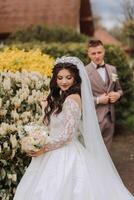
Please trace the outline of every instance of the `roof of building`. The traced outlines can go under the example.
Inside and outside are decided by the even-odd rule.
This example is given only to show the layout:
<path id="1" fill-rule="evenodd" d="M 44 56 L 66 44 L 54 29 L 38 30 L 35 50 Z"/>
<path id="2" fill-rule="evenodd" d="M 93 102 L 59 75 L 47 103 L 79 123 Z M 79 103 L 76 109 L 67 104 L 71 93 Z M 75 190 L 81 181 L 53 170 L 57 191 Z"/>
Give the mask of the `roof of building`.
<path id="1" fill-rule="evenodd" d="M 98 28 L 100 29 L 96 29 L 94 35 L 94 37 L 100 40 L 105 44 L 112 44 L 118 46 L 122 46 L 122 43 L 110 34 L 104 29 Z"/>
<path id="2" fill-rule="evenodd" d="M 95 30 L 94 35 L 95 38 L 100 40 L 104 43 L 102 44 L 109 44 L 121 47 L 127 52 L 129 53 L 130 49 L 127 45 L 123 45 L 120 41 L 113 36 L 104 29 L 100 28 L 99 28 Z"/>

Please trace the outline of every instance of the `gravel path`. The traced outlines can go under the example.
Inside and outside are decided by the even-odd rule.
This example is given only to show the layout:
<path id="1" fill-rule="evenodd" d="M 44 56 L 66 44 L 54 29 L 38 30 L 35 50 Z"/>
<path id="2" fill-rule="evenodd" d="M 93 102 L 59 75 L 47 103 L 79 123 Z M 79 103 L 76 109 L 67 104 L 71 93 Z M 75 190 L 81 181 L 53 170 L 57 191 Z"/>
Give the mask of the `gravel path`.
<path id="1" fill-rule="evenodd" d="M 112 158 L 119 173 L 124 183 L 131 193 L 134 195 L 134 133 L 132 134 L 123 134 L 115 136 L 113 141 L 112 154 Z"/>

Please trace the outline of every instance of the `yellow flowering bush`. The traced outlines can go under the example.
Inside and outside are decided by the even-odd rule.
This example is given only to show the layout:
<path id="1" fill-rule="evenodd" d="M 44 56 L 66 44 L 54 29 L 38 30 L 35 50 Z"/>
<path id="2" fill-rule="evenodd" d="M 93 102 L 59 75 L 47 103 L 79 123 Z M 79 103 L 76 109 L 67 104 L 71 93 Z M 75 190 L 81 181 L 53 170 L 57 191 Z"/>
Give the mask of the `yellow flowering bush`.
<path id="1" fill-rule="evenodd" d="M 42 121 L 42 109 L 40 103 L 42 98 L 47 95 L 48 91 L 51 72 L 54 61 L 55 60 L 47 55 L 43 55 L 39 50 L 26 52 L 16 49 L 7 49 L 3 52 L 0 52 L 0 200 L 12 200 L 16 187 L 22 176 L 30 160 L 21 150 L 19 140 L 18 133 L 21 127 L 25 124 L 35 121 L 41 123 Z"/>
<path id="2" fill-rule="evenodd" d="M 25 70 L 30 71 L 35 71 L 39 72 L 43 75 L 50 76 L 51 74 L 52 67 L 54 63 L 54 59 L 49 56 L 49 55 L 44 54 L 43 55 L 39 49 L 35 50 L 31 50 L 27 52 L 23 51 L 25 50 L 20 50 L 16 48 L 11 49 L 7 48 L 2 52 L 0 52 L 0 72 L 5 71 L 11 71 L 13 72 Z"/>

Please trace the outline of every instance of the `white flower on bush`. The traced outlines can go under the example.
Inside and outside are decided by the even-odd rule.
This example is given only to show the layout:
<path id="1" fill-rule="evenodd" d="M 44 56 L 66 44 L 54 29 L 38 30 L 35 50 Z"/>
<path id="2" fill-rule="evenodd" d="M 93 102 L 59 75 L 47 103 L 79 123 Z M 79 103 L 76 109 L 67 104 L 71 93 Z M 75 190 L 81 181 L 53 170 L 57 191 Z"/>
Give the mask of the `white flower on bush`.
<path id="1" fill-rule="evenodd" d="M 35 103 L 35 100 L 33 96 L 31 94 L 28 98 L 28 104 L 32 104 Z"/>
<path id="2" fill-rule="evenodd" d="M 34 88 L 32 91 L 32 95 L 36 96 L 36 90 Z"/>
<path id="3" fill-rule="evenodd" d="M 29 91 L 30 92 L 28 88 L 27 87 L 23 87 L 25 88 L 20 89 L 17 93 L 19 99 L 22 101 L 27 99 L 29 95 Z"/>
<path id="4" fill-rule="evenodd" d="M 17 72 L 11 75 L 12 77 L 14 74 L 14 78 L 15 82 L 20 82 L 21 78 L 21 74 L 18 70 Z"/>
<path id="5" fill-rule="evenodd" d="M 0 116 L 5 116 L 7 114 L 7 110 L 5 109 L 1 109 L 0 112 Z"/>
<path id="6" fill-rule="evenodd" d="M 8 179 L 10 179 L 15 182 L 16 182 L 17 178 L 17 175 L 15 174 L 7 174 Z"/>
<path id="7" fill-rule="evenodd" d="M 35 84 L 36 89 L 39 89 L 37 90 L 41 89 L 41 88 L 43 84 L 43 82 L 41 81 L 36 81 Z"/>
<path id="8" fill-rule="evenodd" d="M 6 107 L 7 108 L 8 108 L 10 104 L 10 100 L 7 100 L 5 105 Z"/>
<path id="9" fill-rule="evenodd" d="M 17 129 L 15 125 L 16 124 L 11 124 L 11 125 L 7 123 L 3 123 L 5 122 L 1 123 L 0 130 L 0 135 L 2 136 L 3 134 L 3 136 L 10 132 L 18 131 L 17 130 Z"/>
<path id="10" fill-rule="evenodd" d="M 27 112 L 23 112 L 21 115 L 22 120 L 23 119 L 26 118 L 30 118 L 31 116 L 31 112 L 29 111 L 25 111 Z"/>
<path id="11" fill-rule="evenodd" d="M 32 81 L 37 82 L 38 82 L 39 78 L 39 73 L 31 72 L 33 73 L 29 74 L 29 77 Z"/>
<path id="12" fill-rule="evenodd" d="M 11 82 L 10 78 L 5 78 L 3 82 L 3 88 L 7 91 L 11 89 Z"/>
<path id="13" fill-rule="evenodd" d="M 43 99 L 44 94 L 39 91 L 33 90 L 32 91 L 32 95 L 31 95 L 34 101 L 34 102 L 41 101 L 42 97 Z"/>
<path id="14" fill-rule="evenodd" d="M 49 85 L 50 80 L 51 79 L 46 77 L 44 80 L 44 84 L 47 85 Z"/>
<path id="15" fill-rule="evenodd" d="M 21 119 L 17 121 L 16 124 L 17 126 L 21 126 L 23 123 L 23 121 Z"/>
<path id="16" fill-rule="evenodd" d="M 6 140 L 3 144 L 3 148 L 4 148 L 8 149 L 9 147 L 7 142 Z"/>
<path id="17" fill-rule="evenodd" d="M 24 124 L 29 122 L 29 120 L 30 120 L 32 115 L 30 111 L 25 111 L 27 112 L 23 112 L 20 117 L 21 117 L 22 120 Z"/>
<path id="18" fill-rule="evenodd" d="M 36 121 L 38 121 L 40 118 L 40 116 L 37 112 L 35 116 Z"/>
<path id="19" fill-rule="evenodd" d="M 0 108 L 2 108 L 2 98 L 0 98 Z"/>
<path id="20" fill-rule="evenodd" d="M 22 102 L 20 98 L 19 100 L 19 98 L 15 96 L 15 97 L 11 99 L 12 103 L 15 107 L 15 108 L 19 108 L 21 106 L 21 102 Z"/>
<path id="21" fill-rule="evenodd" d="M 12 125 L 9 125 L 8 129 L 12 132 L 18 131 L 17 130 L 17 128 L 15 124 L 10 124 Z"/>
<path id="22" fill-rule="evenodd" d="M 12 110 L 14 111 L 11 111 L 11 117 L 15 120 L 19 120 L 19 115 L 16 110 Z"/>
<path id="23" fill-rule="evenodd" d="M 16 148 L 18 144 L 16 137 L 16 135 L 10 135 L 10 141 L 12 145 L 12 148 Z"/>
<path id="24" fill-rule="evenodd" d="M 4 130 L 1 124 L 0 131 L 0 135 L 2 136 L 6 135 L 7 131 L 6 133 L 5 128 Z"/>
<path id="25" fill-rule="evenodd" d="M 14 158 L 14 157 L 16 153 L 16 148 L 12 149 L 12 152 L 11 159 Z M 18 146 L 19 145 L 15 146 L 18 147 Z"/>
<path id="26" fill-rule="evenodd" d="M 1 136 L 4 135 L 2 136 L 6 135 L 7 131 L 8 133 L 9 128 L 9 124 L 3 122 L 0 127 L 0 134 Z"/>

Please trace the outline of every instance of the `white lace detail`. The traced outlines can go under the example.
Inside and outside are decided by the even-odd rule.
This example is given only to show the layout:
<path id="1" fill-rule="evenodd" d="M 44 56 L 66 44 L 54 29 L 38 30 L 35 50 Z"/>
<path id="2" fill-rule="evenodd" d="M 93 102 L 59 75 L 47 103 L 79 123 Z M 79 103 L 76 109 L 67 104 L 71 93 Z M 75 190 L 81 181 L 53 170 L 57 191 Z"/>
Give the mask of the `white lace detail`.
<path id="1" fill-rule="evenodd" d="M 63 146 L 74 139 L 75 139 L 78 137 L 79 133 L 78 128 L 79 130 L 79 124 L 81 116 L 81 111 L 79 105 L 73 99 L 67 98 L 64 103 L 63 106 L 62 112 L 61 113 L 57 115 L 53 114 L 51 117 L 50 128 L 50 136 L 48 137 L 47 144 L 47 149 L 49 150 L 53 150 L 59 148 Z"/>

